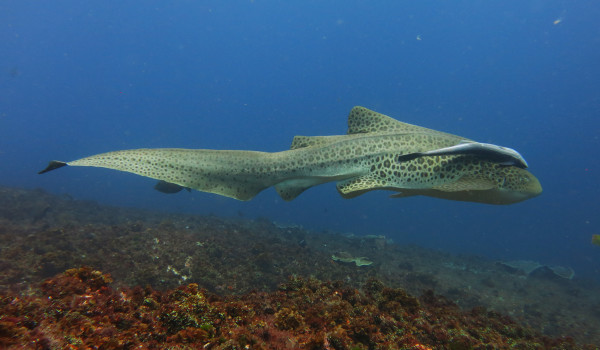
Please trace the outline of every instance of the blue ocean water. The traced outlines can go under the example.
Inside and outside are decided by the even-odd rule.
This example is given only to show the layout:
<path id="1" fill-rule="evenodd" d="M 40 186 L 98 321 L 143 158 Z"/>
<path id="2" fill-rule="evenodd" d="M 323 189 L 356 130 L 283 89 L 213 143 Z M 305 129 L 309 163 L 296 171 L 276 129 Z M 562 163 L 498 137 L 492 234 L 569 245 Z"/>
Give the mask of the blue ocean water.
<path id="1" fill-rule="evenodd" d="M 363 234 L 382 234 L 400 243 L 412 243 L 454 253 L 476 254 L 502 260 L 525 259 L 573 267 L 578 275 L 600 279 L 600 247 L 591 245 L 591 235 L 599 233 L 600 130 L 600 2 L 567 0 L 485 1 L 132 1 L 116 2 L 50 1 L 2 1 L 0 5 L 0 185 L 42 189 L 115 205 L 224 216 L 263 217 L 280 222 L 300 224 L 311 229 Z M 107 151 L 147 147 L 175 147 L 277 151 L 287 149 L 294 135 L 320 135 L 345 134 L 347 113 L 357 104 L 408 122 L 519 150 L 545 188 L 542 196 L 511 206 L 494 206 L 426 198 L 389 199 L 387 193 L 378 190 L 351 200 L 341 199 L 332 183 L 310 189 L 292 202 L 283 202 L 272 188 L 247 203 L 199 192 L 165 195 L 153 190 L 154 180 L 102 169 L 81 168 L 63 169 L 44 175 L 36 175 L 52 158 L 67 161 Z"/>

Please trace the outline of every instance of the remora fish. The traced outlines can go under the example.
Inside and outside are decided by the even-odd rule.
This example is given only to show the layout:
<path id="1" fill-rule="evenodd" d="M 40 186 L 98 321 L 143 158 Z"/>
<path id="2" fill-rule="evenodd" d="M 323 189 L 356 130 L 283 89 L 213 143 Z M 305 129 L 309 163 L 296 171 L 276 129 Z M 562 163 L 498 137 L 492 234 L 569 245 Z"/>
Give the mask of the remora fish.
<path id="1" fill-rule="evenodd" d="M 295 136 L 290 150 L 272 153 L 238 150 L 173 149 L 137 149 L 104 153 L 69 162 L 52 161 L 40 174 L 68 165 L 100 167 L 133 173 L 185 187 L 242 200 L 250 200 L 264 189 L 273 186 L 284 200 L 292 200 L 308 188 L 336 180 L 339 193 L 345 198 L 352 198 L 372 190 L 388 190 L 400 192 L 392 197 L 422 195 L 446 199 L 494 204 L 509 204 L 518 202 L 540 195 L 542 188 L 536 177 L 526 170 L 516 166 L 500 164 L 507 159 L 498 156 L 493 147 L 486 147 L 486 152 L 474 152 L 471 148 L 462 153 L 455 148 L 469 139 L 401 122 L 357 105 L 349 114 L 347 135 L 321 136 Z"/>
<path id="2" fill-rule="evenodd" d="M 454 154 L 455 155 L 461 154 L 465 155 L 470 154 L 475 155 L 500 164 L 517 166 L 524 169 L 528 167 L 528 165 L 524 158 L 516 150 L 506 147 L 499 146 L 487 143 L 482 143 L 471 141 L 463 140 L 457 145 L 424 152 L 417 152 L 404 155 L 398 157 L 397 161 L 402 162 L 414 159 L 423 156 L 448 155 Z"/>

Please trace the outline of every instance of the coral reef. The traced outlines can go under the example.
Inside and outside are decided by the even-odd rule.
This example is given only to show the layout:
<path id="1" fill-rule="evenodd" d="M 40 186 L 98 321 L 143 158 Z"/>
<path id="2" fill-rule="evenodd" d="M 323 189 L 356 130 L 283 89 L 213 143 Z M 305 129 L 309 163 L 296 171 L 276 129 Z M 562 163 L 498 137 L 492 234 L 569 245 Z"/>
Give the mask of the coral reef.
<path id="1" fill-rule="evenodd" d="M 115 349 L 147 348 L 262 349 L 496 349 L 505 348 L 538 349 L 571 349 L 576 347 L 572 338 L 550 339 L 516 323 L 507 317 L 480 308 L 464 313 L 453 303 L 429 291 L 417 300 L 401 289 L 386 288 L 379 280 L 369 279 L 364 287 L 364 294 L 339 282 L 322 282 L 315 279 L 292 278 L 273 292 L 253 292 L 240 296 L 218 296 L 201 289 L 194 283 L 163 292 L 147 287 L 124 288 L 117 290 L 110 287 L 111 276 L 85 267 L 71 270 L 45 281 L 31 296 L 3 295 L 0 299 L 0 346 L 7 348 L 53 349 L 82 348 Z"/>
<path id="2" fill-rule="evenodd" d="M 560 278 L 552 274 L 522 274 L 511 272 L 502 264 L 476 257 L 452 255 L 416 247 L 393 244 L 380 235 L 359 237 L 327 232 L 311 232 L 296 226 L 281 226 L 265 219 L 251 220 L 159 213 L 103 206 L 34 190 L 0 188 L 0 337 L 5 345 L 55 349 L 66 347 L 84 348 L 97 341 L 106 348 L 160 347 L 195 348 L 208 343 L 207 348 L 320 348 L 341 349 L 406 348 L 411 349 L 442 348 L 459 349 L 501 346 L 520 348 L 585 348 L 584 344 L 600 344 L 600 287 L 590 281 Z M 363 266 L 331 260 L 339 251 L 351 257 L 368 257 L 372 264 Z M 120 343 L 101 343 L 117 334 Z"/>

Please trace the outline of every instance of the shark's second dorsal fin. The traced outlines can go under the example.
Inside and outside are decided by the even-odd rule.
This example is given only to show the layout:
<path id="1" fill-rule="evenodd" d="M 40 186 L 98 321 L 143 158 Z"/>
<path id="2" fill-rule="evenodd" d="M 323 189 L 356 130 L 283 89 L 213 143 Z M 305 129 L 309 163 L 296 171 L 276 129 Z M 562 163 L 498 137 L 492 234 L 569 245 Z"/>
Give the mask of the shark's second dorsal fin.
<path id="1" fill-rule="evenodd" d="M 447 134 L 445 133 L 415 125 L 402 122 L 385 115 L 376 112 L 360 106 L 355 106 L 351 111 L 348 118 L 348 129 L 347 134 L 370 133 L 384 133 L 388 132 L 403 133 L 418 133 Z"/>
<path id="2" fill-rule="evenodd" d="M 317 146 L 323 146 L 347 137 L 346 135 L 336 135 L 332 136 L 295 136 L 293 140 L 290 148 L 292 150 L 301 148 Z"/>

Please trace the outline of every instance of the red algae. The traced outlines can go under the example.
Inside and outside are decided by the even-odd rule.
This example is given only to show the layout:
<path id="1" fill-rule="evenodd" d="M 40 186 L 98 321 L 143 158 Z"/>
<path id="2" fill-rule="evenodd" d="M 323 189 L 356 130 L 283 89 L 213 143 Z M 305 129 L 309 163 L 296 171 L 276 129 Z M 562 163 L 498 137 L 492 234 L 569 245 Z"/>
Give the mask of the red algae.
<path id="1" fill-rule="evenodd" d="M 7 293 L 0 298 L 0 347 L 10 349 L 132 349 L 137 348 L 162 349 L 388 349 L 578 349 L 572 338 L 554 339 L 542 336 L 502 315 L 479 308 L 465 312 L 443 297 L 427 292 L 417 299 L 400 288 L 387 288 L 379 280 L 369 279 L 361 292 L 340 282 L 325 282 L 314 279 L 292 278 L 272 292 L 252 292 L 242 295 L 219 296 L 202 289 L 194 283 L 161 292 L 148 287 L 114 289 L 110 286 L 111 276 L 87 267 L 69 270 L 45 281 L 28 296 Z"/>

